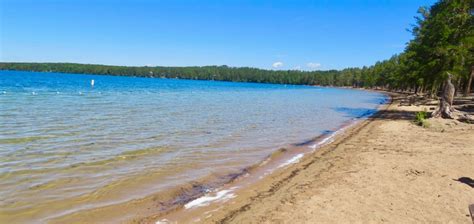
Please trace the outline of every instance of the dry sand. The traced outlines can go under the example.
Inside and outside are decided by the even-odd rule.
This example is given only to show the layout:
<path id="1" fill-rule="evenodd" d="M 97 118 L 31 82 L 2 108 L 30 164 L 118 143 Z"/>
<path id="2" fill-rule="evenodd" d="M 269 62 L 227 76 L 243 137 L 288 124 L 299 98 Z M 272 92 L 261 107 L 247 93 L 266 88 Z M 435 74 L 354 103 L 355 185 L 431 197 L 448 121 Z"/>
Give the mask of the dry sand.
<path id="1" fill-rule="evenodd" d="M 384 108 L 378 115 L 352 128 L 336 138 L 336 141 L 305 157 L 301 162 L 273 174 L 250 187 L 240 191 L 237 197 L 223 204 L 200 221 L 206 223 L 385 223 L 471 223 L 468 206 L 474 202 L 474 126 L 450 120 L 429 119 L 430 127 L 424 128 L 413 124 L 415 111 L 420 111 L 433 106 L 404 106 L 401 102 L 405 97 L 397 94 L 392 103 Z"/>

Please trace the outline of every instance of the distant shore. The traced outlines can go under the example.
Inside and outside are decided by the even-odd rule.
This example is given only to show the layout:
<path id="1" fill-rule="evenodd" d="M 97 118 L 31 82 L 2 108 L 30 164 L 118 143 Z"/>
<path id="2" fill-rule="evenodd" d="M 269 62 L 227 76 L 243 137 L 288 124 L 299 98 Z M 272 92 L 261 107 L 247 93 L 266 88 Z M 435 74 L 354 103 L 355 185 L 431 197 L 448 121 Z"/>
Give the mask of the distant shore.
<path id="1" fill-rule="evenodd" d="M 254 185 L 240 191 L 232 198 L 223 203 L 215 205 L 204 214 L 188 211 L 178 219 L 180 223 L 190 222 L 211 223 L 379 223 L 418 223 L 422 222 L 459 223 L 471 223 L 468 206 L 474 203 L 474 193 L 472 183 L 474 172 L 474 126 L 451 120 L 429 119 L 430 127 L 420 127 L 413 122 L 416 111 L 428 110 L 437 102 L 432 102 L 415 105 L 408 103 L 406 95 L 392 94 L 393 101 L 373 117 L 354 126 L 337 137 L 335 141 L 306 156 L 299 162 L 266 177 Z M 164 220 L 151 217 L 141 221 L 147 223 L 153 223 L 160 220 L 174 222 L 173 218 Z"/>

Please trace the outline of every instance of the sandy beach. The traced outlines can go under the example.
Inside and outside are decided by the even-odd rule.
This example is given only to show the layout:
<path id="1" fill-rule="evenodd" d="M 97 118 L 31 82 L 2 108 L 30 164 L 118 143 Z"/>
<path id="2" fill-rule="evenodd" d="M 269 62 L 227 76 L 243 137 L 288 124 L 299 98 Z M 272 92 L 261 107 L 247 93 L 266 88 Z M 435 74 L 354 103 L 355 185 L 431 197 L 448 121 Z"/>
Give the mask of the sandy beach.
<path id="1" fill-rule="evenodd" d="M 0 224 L 96 224 L 224 224 L 403 223 L 474 223 L 474 0 L 362 1 L 231 1 L 52 1 L 0 1 L 1 8 L 0 45 Z"/>
<path id="2" fill-rule="evenodd" d="M 429 119 L 430 126 L 426 128 L 414 124 L 415 111 L 433 110 L 435 102 L 415 106 L 403 95 L 393 95 L 393 101 L 372 118 L 364 121 L 341 134 L 333 142 L 306 156 L 300 162 L 272 174 L 250 187 L 238 191 L 237 196 L 224 203 L 215 206 L 205 213 L 182 216 L 179 222 L 224 223 L 471 223 L 468 206 L 474 203 L 474 186 L 472 180 L 474 176 L 474 126 L 452 120 Z M 153 221 L 149 219 L 141 221 Z"/>

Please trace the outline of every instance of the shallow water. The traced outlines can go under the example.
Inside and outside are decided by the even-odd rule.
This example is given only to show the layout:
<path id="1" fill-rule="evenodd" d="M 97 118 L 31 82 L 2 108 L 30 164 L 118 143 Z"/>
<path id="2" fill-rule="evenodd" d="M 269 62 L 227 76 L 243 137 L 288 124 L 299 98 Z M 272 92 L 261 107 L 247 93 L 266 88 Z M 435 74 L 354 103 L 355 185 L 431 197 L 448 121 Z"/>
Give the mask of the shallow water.
<path id="1" fill-rule="evenodd" d="M 335 130 L 345 122 L 372 114 L 378 106 L 387 99 L 382 94 L 357 90 L 301 86 L 146 78 L 10 71 L 0 71 L 0 220 L 12 222 L 42 222 L 74 212 L 120 203 L 184 185 L 193 181 L 235 173 L 262 160 L 281 147 L 306 141 L 315 137 Z M 95 84 L 92 88 L 91 79 Z"/>

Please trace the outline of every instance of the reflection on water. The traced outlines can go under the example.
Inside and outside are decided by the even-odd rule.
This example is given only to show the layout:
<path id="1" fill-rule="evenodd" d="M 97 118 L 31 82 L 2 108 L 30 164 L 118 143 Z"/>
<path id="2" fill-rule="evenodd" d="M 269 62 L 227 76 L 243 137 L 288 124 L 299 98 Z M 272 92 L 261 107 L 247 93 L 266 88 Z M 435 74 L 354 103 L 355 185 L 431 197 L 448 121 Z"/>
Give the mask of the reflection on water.
<path id="1" fill-rule="evenodd" d="M 106 76 L 0 71 L 0 211 L 0 220 L 11 222 L 36 222 L 78 211 L 123 202 L 182 185 L 204 177 L 228 175 L 258 162 L 282 146 L 305 141 L 340 126 L 343 122 L 372 113 L 384 98 L 381 94 L 353 90 L 299 86 L 140 78 Z M 90 83 L 95 79 L 94 88 Z"/>

